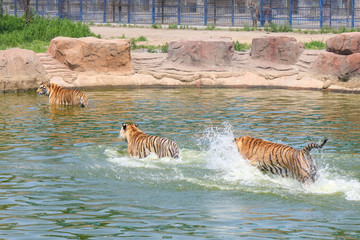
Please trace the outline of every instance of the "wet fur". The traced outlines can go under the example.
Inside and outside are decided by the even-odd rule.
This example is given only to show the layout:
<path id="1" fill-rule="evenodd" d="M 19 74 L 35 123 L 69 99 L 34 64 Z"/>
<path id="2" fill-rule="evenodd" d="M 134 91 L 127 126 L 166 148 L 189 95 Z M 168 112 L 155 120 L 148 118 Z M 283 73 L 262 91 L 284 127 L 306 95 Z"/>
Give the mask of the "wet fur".
<path id="1" fill-rule="evenodd" d="M 86 95 L 82 92 L 77 90 L 69 89 L 65 89 L 55 84 L 48 81 L 44 82 L 43 81 L 37 90 L 37 93 L 41 95 L 45 95 L 49 97 L 49 103 L 51 104 L 68 105 L 72 105 L 84 107 L 88 107 L 88 100 Z"/>
<path id="2" fill-rule="evenodd" d="M 179 151 L 176 143 L 173 141 L 166 138 L 155 136 L 150 136 L 144 133 L 134 124 L 123 124 L 120 133 L 120 138 L 125 139 L 128 143 L 128 155 L 135 156 L 140 158 L 144 158 L 151 153 L 155 153 L 159 158 L 166 157 L 179 158 Z"/>
<path id="3" fill-rule="evenodd" d="M 258 167 L 260 170 L 279 175 L 283 177 L 291 177 L 296 179 L 303 184 L 307 184 L 315 182 L 318 177 L 317 169 L 314 161 L 309 152 L 314 148 L 322 148 L 328 140 L 326 138 L 322 144 L 311 143 L 302 149 L 300 150 L 294 148 L 283 144 L 275 143 L 261 139 L 246 136 L 235 138 L 235 142 L 238 150 L 242 156 L 244 158 L 249 160 L 251 165 Z"/>

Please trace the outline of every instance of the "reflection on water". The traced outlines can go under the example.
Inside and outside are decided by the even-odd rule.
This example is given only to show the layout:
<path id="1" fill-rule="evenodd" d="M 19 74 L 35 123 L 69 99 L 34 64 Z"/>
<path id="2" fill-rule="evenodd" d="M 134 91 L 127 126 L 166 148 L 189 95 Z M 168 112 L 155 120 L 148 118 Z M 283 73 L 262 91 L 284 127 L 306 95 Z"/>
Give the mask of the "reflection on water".
<path id="1" fill-rule="evenodd" d="M 360 110 L 360 95 L 328 93 L 305 91 L 230 89 L 119 89 L 108 91 L 87 91 L 90 101 L 90 108 L 48 106 L 48 99 L 31 92 L 7 94 L 0 95 L 1 106 L 0 125 L 0 208 L 0 238 L 11 239 L 29 238 L 42 239 L 74 238 L 87 239 L 119 238 L 123 237 L 160 239 L 165 238 L 177 239 L 296 238 L 359 238 L 360 180 Z M 319 181 L 307 188 L 302 188 L 297 181 L 264 174 L 241 159 L 232 143 L 233 137 L 248 135 L 303 148 L 308 142 L 317 142 L 329 137 L 327 145 L 319 151 L 312 151 L 320 172 Z M 151 155 L 144 160 L 126 156 L 126 144 L 118 139 L 120 127 L 122 122 L 136 122 L 145 133 L 167 137 L 176 141 L 180 148 L 181 159 L 158 159 Z"/>

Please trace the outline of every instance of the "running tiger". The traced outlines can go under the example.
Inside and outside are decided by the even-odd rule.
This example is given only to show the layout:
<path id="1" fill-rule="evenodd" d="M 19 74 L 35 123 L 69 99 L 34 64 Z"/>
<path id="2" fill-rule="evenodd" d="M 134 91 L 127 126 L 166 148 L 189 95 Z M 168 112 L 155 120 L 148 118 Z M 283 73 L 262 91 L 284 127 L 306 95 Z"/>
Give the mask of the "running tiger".
<path id="1" fill-rule="evenodd" d="M 144 133 L 139 129 L 137 124 L 127 124 L 123 123 L 120 132 L 120 138 L 125 140 L 128 144 L 128 151 L 129 155 L 134 156 L 141 158 L 145 158 L 147 156 L 151 153 L 155 153 L 159 158 L 166 157 L 179 158 L 179 151 L 176 143 L 173 141 L 166 138 L 155 136 L 150 136 Z"/>
<path id="2" fill-rule="evenodd" d="M 37 90 L 37 94 L 49 96 L 49 103 L 51 104 L 72 105 L 84 107 L 88 107 L 88 100 L 86 95 L 80 91 L 71 89 L 66 89 L 48 81 L 42 82 Z"/>
<path id="3" fill-rule="evenodd" d="M 328 140 L 326 138 L 321 144 L 311 143 L 307 145 L 307 146 L 300 150 L 294 148 L 283 144 L 276 143 L 246 136 L 244 137 L 239 137 L 234 139 L 239 152 L 243 158 L 250 160 L 250 164 L 257 167 L 262 171 L 266 171 L 285 177 L 291 177 L 296 179 L 303 184 L 307 184 L 315 182 L 318 176 L 316 166 L 310 152 L 313 148 L 322 148 Z"/>

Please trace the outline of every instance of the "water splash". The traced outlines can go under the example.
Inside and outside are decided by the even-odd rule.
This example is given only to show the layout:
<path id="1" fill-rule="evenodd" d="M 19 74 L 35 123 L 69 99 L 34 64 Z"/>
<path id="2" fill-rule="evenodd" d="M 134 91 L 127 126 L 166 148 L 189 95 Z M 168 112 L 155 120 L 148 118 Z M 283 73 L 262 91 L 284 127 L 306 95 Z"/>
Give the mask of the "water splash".
<path id="1" fill-rule="evenodd" d="M 219 128 L 208 128 L 201 142 L 207 142 L 208 145 L 205 151 L 207 165 L 209 168 L 218 170 L 217 180 L 223 180 L 235 188 L 247 191 L 246 186 L 251 186 L 254 191 L 268 191 L 265 189 L 270 189 L 281 194 L 306 194 L 310 193 L 319 195 L 344 194 L 346 200 L 356 201 L 360 201 L 360 182 L 356 179 L 349 179 L 345 177 L 340 177 L 335 171 L 325 167 L 319 169 L 319 179 L 313 184 L 309 186 L 302 186 L 297 180 L 278 176 L 270 174 L 264 174 L 256 168 L 252 166 L 244 159 L 239 154 L 233 141 L 234 137 L 231 124 L 225 123 Z M 322 152 L 314 158 L 319 157 L 320 161 L 326 161 L 326 154 Z M 239 184 L 246 185 L 243 187 L 238 187 Z"/>
<path id="2" fill-rule="evenodd" d="M 238 151 L 234 142 L 234 136 L 232 127 L 228 122 L 218 127 L 210 127 L 205 129 L 204 134 L 196 139 L 200 150 L 180 149 L 180 159 L 163 158 L 159 159 L 154 153 L 143 159 L 127 156 L 126 151 L 120 151 L 113 148 L 106 149 L 104 153 L 107 157 L 107 161 L 113 164 L 114 168 L 113 170 L 119 173 L 119 177 L 124 178 L 123 174 L 133 174 L 127 177 L 137 181 L 142 181 L 149 184 L 153 183 L 160 184 L 173 184 L 173 186 L 185 186 L 192 187 L 196 186 L 209 189 L 230 190 L 235 190 L 258 193 L 272 193 L 282 195 L 290 195 L 295 196 L 311 194 L 314 195 L 326 195 L 343 194 L 346 200 L 353 201 L 360 201 L 360 182 L 356 179 L 346 178 L 338 175 L 336 170 L 321 166 L 319 170 L 320 177 L 315 183 L 308 186 L 302 186 L 297 180 L 264 173 L 249 164 L 247 160 L 242 158 Z M 320 161 L 326 162 L 327 155 L 323 151 L 314 154 L 314 158 Z M 118 169 L 133 169 L 129 171 L 123 171 Z"/>

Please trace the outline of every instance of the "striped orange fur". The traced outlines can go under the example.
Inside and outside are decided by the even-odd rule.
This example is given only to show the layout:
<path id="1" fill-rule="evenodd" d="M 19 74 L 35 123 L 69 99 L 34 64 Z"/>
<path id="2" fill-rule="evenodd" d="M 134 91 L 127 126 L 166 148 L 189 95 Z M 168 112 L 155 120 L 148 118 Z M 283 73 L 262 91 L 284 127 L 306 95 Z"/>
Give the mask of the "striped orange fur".
<path id="1" fill-rule="evenodd" d="M 82 92 L 78 90 L 68 89 L 62 88 L 62 87 L 48 81 L 42 82 L 37 91 L 37 93 L 41 95 L 45 95 L 49 97 L 49 103 L 51 104 L 68 105 L 72 105 L 84 107 L 88 107 L 88 99 L 86 95 Z"/>
<path id="2" fill-rule="evenodd" d="M 269 172 L 285 177 L 291 177 L 297 179 L 300 183 L 307 184 L 315 182 L 318 177 L 317 169 L 314 160 L 310 154 L 310 151 L 314 148 L 322 148 L 328 140 L 326 138 L 321 144 L 311 143 L 302 149 L 299 150 L 284 144 L 275 143 L 261 139 L 245 136 L 241 137 L 235 138 L 235 144 L 242 157 L 249 160 L 251 165 L 258 167 L 260 170 Z"/>
<path id="3" fill-rule="evenodd" d="M 128 155 L 135 156 L 140 158 L 144 158 L 151 153 L 155 153 L 159 158 L 166 157 L 179 158 L 179 152 L 177 144 L 173 141 L 166 138 L 155 136 L 150 136 L 144 133 L 138 128 L 136 124 L 126 124 L 124 123 L 120 131 L 120 138 L 125 139 L 128 143 Z"/>

